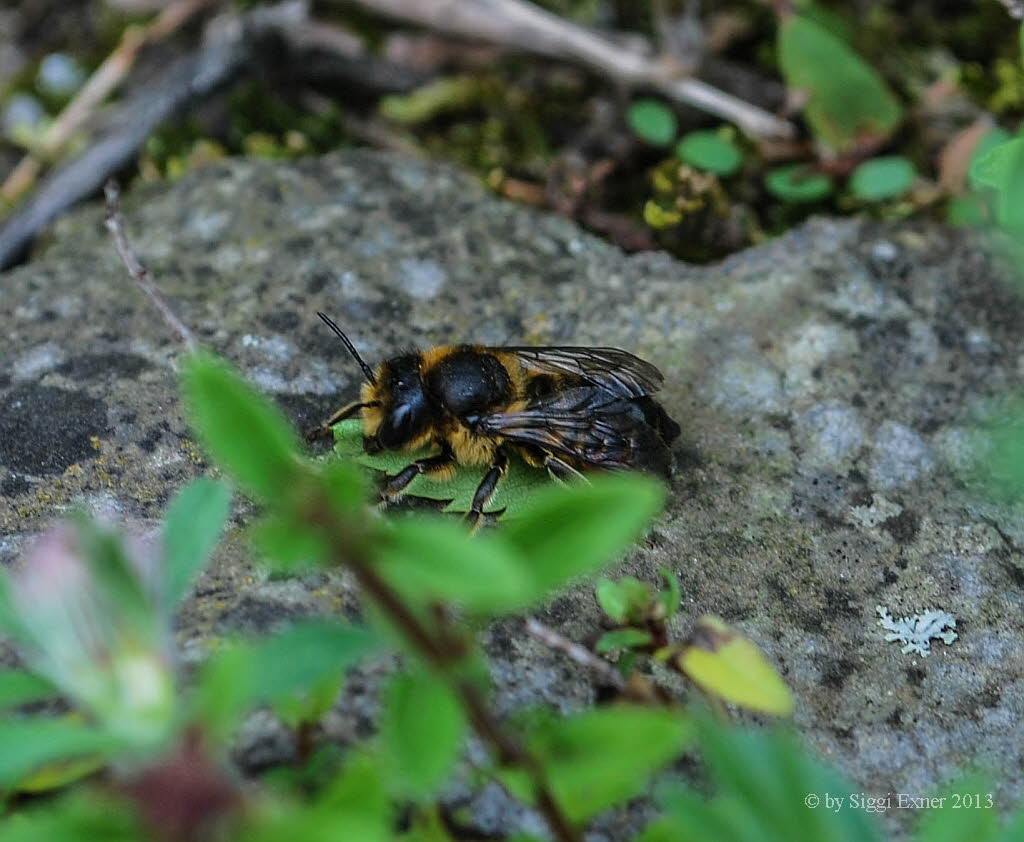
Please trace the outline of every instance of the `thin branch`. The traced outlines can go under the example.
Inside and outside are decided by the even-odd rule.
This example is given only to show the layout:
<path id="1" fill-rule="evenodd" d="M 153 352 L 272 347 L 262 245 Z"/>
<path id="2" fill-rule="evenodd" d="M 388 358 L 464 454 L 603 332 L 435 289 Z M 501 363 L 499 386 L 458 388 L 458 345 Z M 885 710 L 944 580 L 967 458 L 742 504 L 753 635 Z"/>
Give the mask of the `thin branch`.
<path id="1" fill-rule="evenodd" d="M 148 271 L 138 258 L 128 241 L 124 229 L 124 220 L 120 210 L 120 193 L 118 185 L 114 180 L 109 180 L 104 189 L 107 210 L 106 225 L 112 236 L 115 247 L 131 278 L 136 284 L 151 300 L 157 308 L 168 325 L 178 334 L 190 352 L 196 350 L 198 345 L 190 329 L 180 320 L 152 282 Z"/>
<path id="2" fill-rule="evenodd" d="M 658 89 L 668 98 L 700 109 L 734 123 L 751 136 L 762 138 L 793 138 L 797 133 L 792 123 L 697 79 L 681 76 L 679 59 L 667 56 L 655 58 L 636 49 L 629 49 L 522 0 L 357 0 L 360 4 L 377 12 L 455 35 L 486 40 L 554 58 L 576 61 L 617 82 L 628 85 L 649 85 Z"/>
<path id="3" fill-rule="evenodd" d="M 621 691 L 626 685 L 625 679 L 609 662 L 601 658 L 585 647 L 567 638 L 532 618 L 525 618 L 525 628 L 528 633 L 549 648 L 562 653 L 575 662 L 596 673 L 607 684 Z"/>
<path id="4" fill-rule="evenodd" d="M 102 103 L 126 78 L 143 47 L 170 35 L 205 8 L 221 0 L 179 0 L 163 10 L 157 18 L 144 28 L 130 27 L 125 31 L 118 45 L 96 70 L 43 134 L 37 148 L 21 159 L 0 187 L 0 198 L 12 202 L 25 192 L 36 180 L 46 161 L 53 159 L 82 127 Z"/>

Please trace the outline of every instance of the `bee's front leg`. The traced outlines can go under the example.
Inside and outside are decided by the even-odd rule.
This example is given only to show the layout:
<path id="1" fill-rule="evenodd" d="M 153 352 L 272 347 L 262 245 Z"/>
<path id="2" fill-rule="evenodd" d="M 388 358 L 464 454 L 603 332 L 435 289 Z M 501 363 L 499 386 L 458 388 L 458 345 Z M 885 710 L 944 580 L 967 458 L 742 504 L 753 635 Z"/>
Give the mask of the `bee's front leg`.
<path id="1" fill-rule="evenodd" d="M 455 463 L 455 456 L 450 446 L 446 443 L 440 443 L 441 450 L 438 454 L 413 462 L 396 474 L 386 479 L 380 491 L 380 503 L 386 506 L 400 496 L 414 479 L 421 474 L 433 472 L 447 468 Z"/>
<path id="2" fill-rule="evenodd" d="M 472 529 L 476 529 L 483 514 L 483 510 L 491 500 L 499 482 L 507 474 L 509 461 L 507 453 L 500 448 L 495 453 L 492 465 L 479 484 L 473 498 L 470 510 L 465 516 Z"/>
<path id="3" fill-rule="evenodd" d="M 377 401 L 364 402 L 356 401 L 343 407 L 336 412 L 319 427 L 307 431 L 304 435 L 305 440 L 309 443 L 331 435 L 333 427 L 342 421 L 354 415 L 362 409 L 366 407 L 378 405 Z"/>

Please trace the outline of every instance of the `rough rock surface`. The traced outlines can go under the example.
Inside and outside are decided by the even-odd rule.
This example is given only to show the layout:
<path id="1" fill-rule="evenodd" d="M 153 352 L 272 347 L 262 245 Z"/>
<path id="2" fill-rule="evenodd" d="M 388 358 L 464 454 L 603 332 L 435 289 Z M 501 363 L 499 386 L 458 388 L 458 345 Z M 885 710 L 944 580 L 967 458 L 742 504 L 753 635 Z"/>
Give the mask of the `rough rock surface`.
<path id="1" fill-rule="evenodd" d="M 653 579 L 660 564 L 678 572 L 685 600 L 680 632 L 700 613 L 717 613 L 744 630 L 769 653 L 799 697 L 796 723 L 808 740 L 868 793 L 930 794 L 961 766 L 976 761 L 998 773 L 997 804 L 1007 808 L 1024 794 L 1024 571 L 1019 550 L 1024 521 L 971 495 L 957 472 L 968 458 L 966 424 L 973 405 L 1020 385 L 1024 346 L 1024 309 L 973 243 L 944 229 L 819 220 L 713 267 L 694 268 L 660 255 L 627 257 L 564 220 L 503 203 L 448 168 L 366 152 L 292 164 L 240 161 L 211 166 L 167 187 L 145 189 L 126 198 L 130 235 L 162 287 L 203 342 L 234 361 L 305 426 L 356 392 L 359 373 L 314 314 L 323 309 L 345 325 L 369 361 L 410 345 L 466 340 L 488 343 L 609 344 L 631 349 L 656 362 L 668 375 L 663 402 L 685 428 L 667 511 L 625 569 Z M 34 262 L 1 276 L 0 406 L 0 561 L 10 564 L 29 537 L 76 504 L 152 528 L 173 491 L 204 468 L 181 414 L 174 377 L 180 348 L 146 302 L 129 286 L 107 240 L 97 206 L 60 222 L 53 241 Z M 356 602 L 342 576 L 270 581 L 253 565 L 237 528 L 181 617 L 180 634 L 187 656 L 200 657 L 210 634 L 266 630 L 282 620 L 312 612 L 356 612 Z M 590 676 L 523 636 L 511 620 L 489 631 L 487 644 L 504 708 L 542 701 L 572 710 L 595 696 Z M 878 604 L 899 618 L 936 607 L 956 616 L 960 638 L 950 646 L 935 640 L 930 657 L 904 655 L 876 623 Z M 353 681 L 325 728 L 336 739 L 351 739 L 372 729 L 374 673 L 389 667 L 383 662 Z M 570 636 L 584 640 L 600 626 L 591 588 L 581 587 L 549 605 L 543 618 Z M 288 753 L 287 737 L 266 716 L 252 721 L 239 751 L 251 767 Z M 474 806 L 485 830 L 522 816 L 492 791 Z M 626 838 L 613 816 L 597 838 Z"/>

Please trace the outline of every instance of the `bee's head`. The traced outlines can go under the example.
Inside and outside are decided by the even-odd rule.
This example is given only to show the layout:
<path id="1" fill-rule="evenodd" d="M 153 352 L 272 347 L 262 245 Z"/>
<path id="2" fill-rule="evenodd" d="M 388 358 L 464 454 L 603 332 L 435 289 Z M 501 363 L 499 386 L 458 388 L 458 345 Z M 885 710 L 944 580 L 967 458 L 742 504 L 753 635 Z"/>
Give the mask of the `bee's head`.
<path id="1" fill-rule="evenodd" d="M 394 450 L 403 448 L 422 435 L 430 425 L 431 409 L 420 376 L 420 357 L 416 354 L 408 354 L 388 360 L 379 368 L 379 381 L 375 390 L 380 406 L 381 422 L 367 444 L 372 448 Z"/>

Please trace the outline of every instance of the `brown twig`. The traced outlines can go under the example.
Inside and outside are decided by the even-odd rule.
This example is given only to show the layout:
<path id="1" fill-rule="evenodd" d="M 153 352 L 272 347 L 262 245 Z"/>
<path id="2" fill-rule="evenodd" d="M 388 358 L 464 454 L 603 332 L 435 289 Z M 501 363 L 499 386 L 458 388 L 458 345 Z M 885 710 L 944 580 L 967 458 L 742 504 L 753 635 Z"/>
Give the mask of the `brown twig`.
<path id="1" fill-rule="evenodd" d="M 124 33 L 119 44 L 96 70 L 43 134 L 37 147 L 22 158 L 0 187 L 0 198 L 12 203 L 33 184 L 47 161 L 52 160 L 66 145 L 75 133 L 79 131 L 98 107 L 125 79 L 144 46 L 158 41 L 173 33 L 205 8 L 221 0 L 179 0 L 166 7 L 146 28 L 129 27 Z"/>
<path id="2" fill-rule="evenodd" d="M 619 690 L 625 689 L 626 684 L 625 679 L 609 662 L 601 658 L 582 645 L 567 638 L 533 618 L 526 618 L 525 625 L 526 632 L 551 649 L 563 653 L 572 660 L 597 674 L 605 683 Z"/>
<path id="3" fill-rule="evenodd" d="M 759 138 L 788 138 L 796 135 L 795 127 L 789 122 L 706 83 L 682 74 L 679 59 L 668 56 L 654 57 L 640 50 L 627 48 L 522 0 L 357 0 L 360 4 L 377 12 L 456 35 L 489 41 L 554 58 L 576 61 L 622 84 L 652 86 L 672 100 L 695 107 L 734 123 L 751 136 Z"/>
<path id="4" fill-rule="evenodd" d="M 115 180 L 109 180 L 104 189 L 107 209 L 106 226 L 112 235 L 115 247 L 130 276 L 139 288 L 149 297 L 161 314 L 165 321 L 180 337 L 190 352 L 196 350 L 198 345 L 191 331 L 175 313 L 159 292 L 152 282 L 148 271 L 138 258 L 128 241 L 124 229 L 124 221 L 120 209 L 120 190 Z"/>

